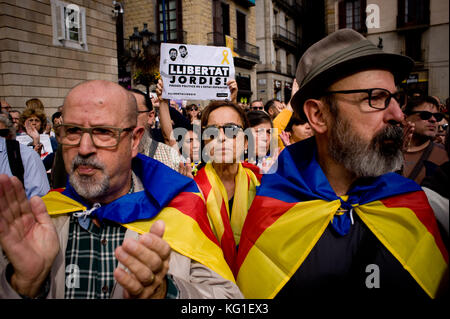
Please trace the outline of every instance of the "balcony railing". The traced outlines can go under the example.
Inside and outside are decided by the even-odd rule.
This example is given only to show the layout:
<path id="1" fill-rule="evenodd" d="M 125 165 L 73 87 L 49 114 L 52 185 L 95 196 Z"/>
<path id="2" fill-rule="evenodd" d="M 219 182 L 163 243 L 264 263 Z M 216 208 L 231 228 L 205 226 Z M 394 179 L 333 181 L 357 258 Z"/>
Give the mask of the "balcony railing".
<path id="1" fill-rule="evenodd" d="M 280 73 L 281 73 L 281 61 L 278 61 L 277 59 L 276 64 L 276 71 Z"/>
<path id="2" fill-rule="evenodd" d="M 287 64 L 287 72 L 286 72 L 287 74 L 292 76 L 294 73 L 292 67 L 292 65 L 291 64 Z"/>
<path id="3" fill-rule="evenodd" d="M 292 50 L 297 50 L 301 40 L 296 34 L 280 26 L 273 26 L 273 40 L 277 42 L 282 45 L 286 46 Z"/>
<path id="4" fill-rule="evenodd" d="M 284 9 L 285 10 L 287 14 L 298 17 L 301 13 L 302 11 L 302 7 L 301 0 L 275 0 L 274 2 L 280 7 Z"/>
<path id="5" fill-rule="evenodd" d="M 259 60 L 259 47 L 253 45 L 241 40 L 232 37 L 234 44 L 234 51 L 242 56 L 246 56 L 254 59 Z M 225 36 L 221 33 L 215 32 L 211 32 L 207 34 L 208 41 L 208 45 L 221 46 L 226 46 Z"/>

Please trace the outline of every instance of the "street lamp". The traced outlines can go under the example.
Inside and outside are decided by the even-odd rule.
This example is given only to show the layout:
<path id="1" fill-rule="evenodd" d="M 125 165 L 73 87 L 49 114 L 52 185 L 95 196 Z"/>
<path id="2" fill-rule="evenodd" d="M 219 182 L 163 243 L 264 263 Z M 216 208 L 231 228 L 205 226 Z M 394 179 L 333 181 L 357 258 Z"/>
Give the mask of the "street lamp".
<path id="1" fill-rule="evenodd" d="M 138 32 L 138 27 L 134 27 L 134 31 L 132 35 L 129 38 L 129 48 L 133 58 L 136 58 L 138 55 L 139 57 L 141 42 L 142 44 L 142 35 L 141 37 L 139 30 Z"/>
<path id="2" fill-rule="evenodd" d="M 151 84 L 156 82 L 156 80 L 159 75 L 158 68 L 159 70 L 159 44 L 155 34 L 149 31 L 147 23 L 144 23 L 142 31 L 138 31 L 138 27 L 134 27 L 133 33 L 129 38 L 129 49 L 132 63 L 135 65 L 135 73 L 133 77 L 136 84 L 141 84 L 145 86 L 147 90 L 147 94 L 149 94 L 149 88 Z"/>

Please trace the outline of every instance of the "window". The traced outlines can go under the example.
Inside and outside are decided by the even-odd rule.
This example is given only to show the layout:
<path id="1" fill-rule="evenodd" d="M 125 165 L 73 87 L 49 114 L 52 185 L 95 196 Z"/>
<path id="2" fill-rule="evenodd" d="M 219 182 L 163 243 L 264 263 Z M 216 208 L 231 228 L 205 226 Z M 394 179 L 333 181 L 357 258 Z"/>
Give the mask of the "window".
<path id="1" fill-rule="evenodd" d="M 86 19 L 85 8 L 58 0 L 51 0 L 52 27 L 53 29 L 53 45 L 88 51 L 86 37 Z"/>
<path id="2" fill-rule="evenodd" d="M 222 19 L 222 34 L 226 35 L 230 35 L 230 24 L 229 9 L 229 5 L 225 3 L 221 3 Z"/>
<path id="3" fill-rule="evenodd" d="M 184 42 L 182 28 L 182 19 L 181 0 L 165 0 L 165 21 L 163 17 L 163 4 L 161 0 L 158 0 L 158 32 L 160 41 L 163 42 L 164 40 L 164 21 L 165 23 L 166 29 L 167 42 L 177 42 L 182 43 Z"/>
<path id="4" fill-rule="evenodd" d="M 427 25 L 430 23 L 430 19 L 429 0 L 398 0 L 398 9 L 397 26 L 398 28 L 414 26 L 421 25 Z"/>
<path id="5" fill-rule="evenodd" d="M 345 0 L 340 2 L 339 3 L 339 28 L 351 28 L 357 31 L 363 33 L 368 31 L 365 24 L 366 16 L 366 0 Z"/>
<path id="6" fill-rule="evenodd" d="M 238 48 L 245 51 L 246 45 L 246 15 L 240 11 L 236 11 L 237 34 L 238 46 Z"/>
<path id="7" fill-rule="evenodd" d="M 229 4 L 222 2 L 219 0 L 213 0 L 213 30 L 215 34 L 217 34 L 218 39 L 220 38 L 224 43 L 223 36 L 226 35 L 230 35 L 230 23 Z"/>

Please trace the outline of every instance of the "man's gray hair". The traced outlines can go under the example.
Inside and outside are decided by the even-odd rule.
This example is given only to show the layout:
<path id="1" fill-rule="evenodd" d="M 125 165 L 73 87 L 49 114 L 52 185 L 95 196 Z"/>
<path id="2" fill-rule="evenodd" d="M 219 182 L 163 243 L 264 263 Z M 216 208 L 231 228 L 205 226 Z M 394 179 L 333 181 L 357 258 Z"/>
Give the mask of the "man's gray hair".
<path id="1" fill-rule="evenodd" d="M 12 136 L 14 136 L 16 132 L 12 122 L 9 118 L 9 114 L 7 112 L 3 111 L 1 111 L 0 114 L 0 122 L 2 122 L 9 131 L 9 135 Z"/>

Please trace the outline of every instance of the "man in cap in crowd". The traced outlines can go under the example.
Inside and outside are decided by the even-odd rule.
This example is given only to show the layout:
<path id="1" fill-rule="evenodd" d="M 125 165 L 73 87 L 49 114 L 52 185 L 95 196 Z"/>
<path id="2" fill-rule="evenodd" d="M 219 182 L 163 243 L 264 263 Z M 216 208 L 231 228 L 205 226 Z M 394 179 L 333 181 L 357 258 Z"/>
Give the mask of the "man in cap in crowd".
<path id="1" fill-rule="evenodd" d="M 64 192 L 52 191 L 42 199 L 36 196 L 27 201 L 21 184 L 17 178 L 0 174 L 0 251 L 0 298 L 219 298 L 241 297 L 240 293 L 207 220 L 204 202 L 194 181 L 179 174 L 161 163 L 138 153 L 138 147 L 144 128 L 137 125 L 137 110 L 136 101 L 132 94 L 118 84 L 106 81 L 89 81 L 80 84 L 71 90 L 65 100 L 63 110 L 64 124 L 57 127 L 65 165 L 69 178 Z"/>
<path id="2" fill-rule="evenodd" d="M 444 282 L 448 268 L 448 256 L 438 230 L 435 218 L 424 193 L 417 184 L 395 173 L 402 165 L 402 123 L 404 118 L 401 108 L 405 103 L 404 95 L 395 87 L 407 76 L 414 62 L 406 56 L 385 53 L 352 29 L 342 29 L 328 36 L 310 47 L 304 54 L 299 62 L 296 74 L 299 89 L 291 101 L 293 109 L 308 122 L 315 133 L 314 137 L 289 146 L 279 156 L 277 173 L 264 175 L 243 228 L 236 265 L 237 283 L 246 298 L 316 298 L 323 300 L 344 298 L 350 302 L 356 298 L 395 297 L 416 296 L 420 298 L 437 297 Z"/>

